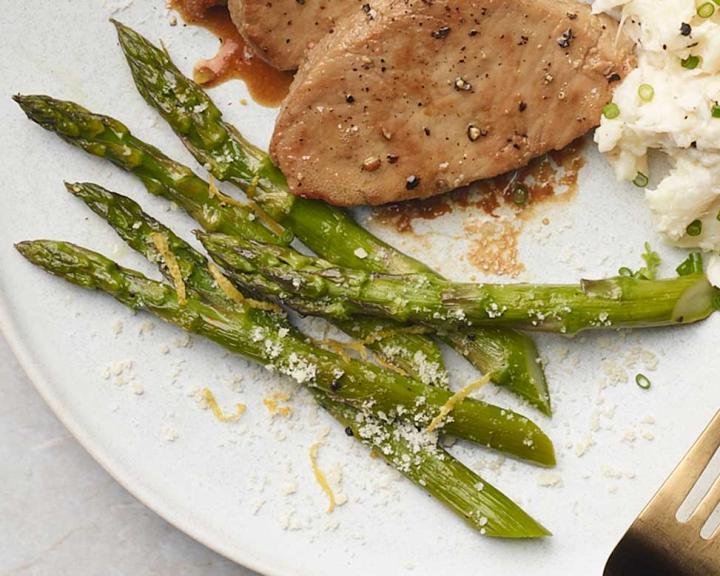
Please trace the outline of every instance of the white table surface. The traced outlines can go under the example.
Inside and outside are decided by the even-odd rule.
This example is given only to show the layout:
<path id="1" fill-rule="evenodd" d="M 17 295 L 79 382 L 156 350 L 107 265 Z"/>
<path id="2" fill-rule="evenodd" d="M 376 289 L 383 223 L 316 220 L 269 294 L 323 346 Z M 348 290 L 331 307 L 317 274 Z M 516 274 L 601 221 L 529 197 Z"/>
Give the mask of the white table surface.
<path id="1" fill-rule="evenodd" d="M 0 334 L 0 576 L 62 576 L 173 575 L 252 576 L 256 574 L 221 557 L 177 530 L 144 506 L 112 479 L 69 434 L 44 403 L 18 364 L 4 339 Z"/>

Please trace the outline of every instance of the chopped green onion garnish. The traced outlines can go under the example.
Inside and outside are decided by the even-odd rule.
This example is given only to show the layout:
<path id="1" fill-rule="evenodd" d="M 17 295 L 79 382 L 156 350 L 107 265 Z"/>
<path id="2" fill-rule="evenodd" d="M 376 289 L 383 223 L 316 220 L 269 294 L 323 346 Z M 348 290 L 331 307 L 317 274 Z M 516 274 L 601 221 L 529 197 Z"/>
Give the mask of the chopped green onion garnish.
<path id="1" fill-rule="evenodd" d="M 688 256 L 686 260 L 681 263 L 676 269 L 676 271 L 679 276 L 686 276 L 695 274 L 699 274 L 703 272 L 703 258 L 701 252 L 691 252 Z"/>
<path id="2" fill-rule="evenodd" d="M 696 219 L 687 226 L 686 231 L 688 235 L 693 237 L 698 236 L 702 233 L 702 223 L 700 220 Z"/>
<path id="3" fill-rule="evenodd" d="M 638 171 L 635 178 L 632 181 L 635 186 L 642 188 L 646 187 L 649 183 L 649 177 L 643 173 Z"/>
<path id="4" fill-rule="evenodd" d="M 720 105 L 716 104 L 712 107 L 711 112 L 711 114 L 713 118 L 720 118 Z"/>
<path id="5" fill-rule="evenodd" d="M 711 302 L 712 306 L 716 311 L 720 311 L 720 291 L 716 288 Z"/>
<path id="6" fill-rule="evenodd" d="M 529 197 L 529 191 L 526 185 L 522 183 L 518 182 L 513 185 L 511 191 L 511 197 L 513 202 L 517 205 L 521 206 L 527 204 Z"/>
<path id="7" fill-rule="evenodd" d="M 715 9 L 714 5 L 710 2 L 705 2 L 697 8 L 697 15 L 703 18 L 707 18 L 711 17 L 714 13 Z"/>
<path id="8" fill-rule="evenodd" d="M 618 276 L 633 278 L 640 280 L 654 280 L 661 262 L 659 254 L 653 251 L 649 243 L 645 241 L 644 246 L 645 250 L 641 257 L 647 265 L 635 271 L 628 267 L 622 267 L 618 269 Z"/>
<path id="9" fill-rule="evenodd" d="M 698 56 L 691 55 L 681 61 L 681 65 L 685 68 L 690 70 L 694 69 L 699 65 L 700 61 L 700 57 Z"/>
<path id="10" fill-rule="evenodd" d="M 653 100 L 654 96 L 654 89 L 651 85 L 647 84 L 641 84 L 638 88 L 638 94 L 640 99 L 644 102 L 649 102 Z"/>
<path id="11" fill-rule="evenodd" d="M 649 243 L 645 241 L 644 246 L 645 250 L 642 257 L 645 262 L 646 266 L 639 269 L 634 276 L 640 279 L 654 280 L 656 277 L 658 269 L 661 263 L 661 258 L 657 252 L 653 251 Z"/>
<path id="12" fill-rule="evenodd" d="M 602 112 L 604 116 L 608 119 L 613 119 L 617 118 L 620 114 L 620 110 L 617 104 L 612 102 L 603 107 Z"/>
<path id="13" fill-rule="evenodd" d="M 641 388 L 646 390 L 651 387 L 651 382 L 648 377 L 641 373 L 638 373 L 635 378 L 636 384 Z"/>
<path id="14" fill-rule="evenodd" d="M 639 372 L 636 376 L 635 380 L 637 385 L 641 388 L 646 390 L 650 388 L 651 386 L 651 381 L 644 374 L 640 373 Z"/>

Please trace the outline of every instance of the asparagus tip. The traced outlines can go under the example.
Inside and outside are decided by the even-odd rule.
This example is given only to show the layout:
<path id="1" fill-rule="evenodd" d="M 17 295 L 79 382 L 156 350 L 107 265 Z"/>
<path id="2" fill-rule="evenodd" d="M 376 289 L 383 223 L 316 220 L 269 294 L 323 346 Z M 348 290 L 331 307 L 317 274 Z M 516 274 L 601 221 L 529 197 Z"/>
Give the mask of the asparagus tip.
<path id="1" fill-rule="evenodd" d="M 131 43 L 139 38 L 141 38 L 139 34 L 133 30 L 133 29 L 114 18 L 110 18 L 109 20 L 111 24 L 113 24 L 116 30 L 121 46 L 124 52 L 126 48 L 126 43 Z"/>
<path id="2" fill-rule="evenodd" d="M 17 94 L 12 96 L 12 99 L 19 105 L 22 110 L 30 120 L 46 128 L 54 122 L 53 113 L 53 106 L 62 103 L 44 95 L 29 95 Z"/>
<path id="3" fill-rule="evenodd" d="M 68 192 L 78 197 L 82 198 L 86 195 L 88 195 L 91 191 L 98 195 L 101 191 L 108 192 L 97 185 L 89 182 L 69 182 L 65 181 L 64 184 Z"/>
<path id="4" fill-rule="evenodd" d="M 65 181 L 64 184 L 67 191 L 73 195 L 83 200 L 86 200 L 88 195 L 87 193 L 88 191 L 89 183 L 73 182 L 69 182 Z"/>
<path id="5" fill-rule="evenodd" d="M 29 114 L 28 107 L 29 109 L 30 100 L 33 96 L 24 95 L 19 93 L 11 96 L 12 100 L 18 104 L 23 111 L 27 114 Z"/>
<path id="6" fill-rule="evenodd" d="M 34 264 L 39 264 L 39 258 L 42 252 L 46 252 L 45 247 L 46 241 L 38 240 L 26 240 L 14 244 L 15 249 L 27 260 Z"/>
<path id="7" fill-rule="evenodd" d="M 12 100 L 16 102 L 23 110 L 27 111 L 34 103 L 39 102 L 43 98 L 47 98 L 39 95 L 22 94 L 18 93 L 11 96 Z"/>
<path id="8" fill-rule="evenodd" d="M 14 244 L 15 249 L 22 254 L 27 257 L 27 253 L 28 253 L 32 244 L 32 241 L 22 241 Z"/>
<path id="9" fill-rule="evenodd" d="M 136 33 L 129 27 L 114 18 L 110 18 L 109 20 L 111 24 L 113 24 L 116 30 L 121 49 L 125 52 L 127 51 L 127 45 L 133 41 L 133 37 Z"/>

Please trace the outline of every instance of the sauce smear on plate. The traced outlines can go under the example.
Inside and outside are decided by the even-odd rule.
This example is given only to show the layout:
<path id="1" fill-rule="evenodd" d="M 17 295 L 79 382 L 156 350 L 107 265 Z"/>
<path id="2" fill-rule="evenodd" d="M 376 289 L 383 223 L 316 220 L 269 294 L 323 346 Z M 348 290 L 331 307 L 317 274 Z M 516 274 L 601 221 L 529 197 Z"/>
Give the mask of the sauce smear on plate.
<path id="1" fill-rule="evenodd" d="M 585 162 L 582 150 L 588 138 L 581 138 L 559 151 L 553 151 L 532 161 L 524 168 L 486 180 L 480 181 L 459 190 L 424 200 L 416 200 L 374 208 L 371 221 L 394 228 L 397 232 L 413 234 L 423 239 L 414 229 L 414 222 L 421 220 L 433 220 L 457 212 L 462 214 L 463 235 L 455 238 L 465 248 L 463 258 L 481 272 L 499 275 L 516 276 L 525 269 L 519 258 L 518 243 L 524 224 L 541 204 L 568 201 L 575 197 L 579 173 Z"/>
<path id="2" fill-rule="evenodd" d="M 442 195 L 423 200 L 412 200 L 373 209 L 373 219 L 380 223 L 391 226 L 399 232 L 413 232 L 413 219 L 433 220 L 456 210 L 479 209 L 491 216 L 495 216 L 499 207 L 507 206 L 520 215 L 544 202 L 571 199 L 577 190 L 578 173 L 584 164 L 583 150 L 585 139 L 580 138 L 560 151 L 554 151 L 535 159 L 527 166 L 518 170 L 489 179 L 477 182 L 467 187 Z"/>
<path id="3" fill-rule="evenodd" d="M 185 22 L 205 28 L 217 36 L 221 44 L 219 51 L 213 58 L 199 61 L 194 68 L 194 80 L 204 87 L 212 87 L 231 79 L 242 79 L 246 84 L 253 99 L 262 105 L 271 107 L 278 106 L 287 94 L 292 78 L 292 74 L 276 70 L 257 57 L 238 32 L 231 19 L 227 7 L 217 4 L 217 0 L 171 0 L 170 6 L 180 13 Z"/>

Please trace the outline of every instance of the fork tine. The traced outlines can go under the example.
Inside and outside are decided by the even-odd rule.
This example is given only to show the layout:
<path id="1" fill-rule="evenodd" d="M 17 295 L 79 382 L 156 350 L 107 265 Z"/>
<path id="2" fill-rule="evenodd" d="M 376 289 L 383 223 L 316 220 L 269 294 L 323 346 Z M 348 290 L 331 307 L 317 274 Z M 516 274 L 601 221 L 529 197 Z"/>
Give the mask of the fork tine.
<path id="1" fill-rule="evenodd" d="M 720 411 L 718 411 L 704 431 L 690 449 L 683 460 L 677 466 L 659 490 L 652 504 L 656 506 L 660 504 L 670 511 L 673 516 L 699 478 L 720 445 Z"/>
<path id="2" fill-rule="evenodd" d="M 717 506 L 720 501 L 720 477 L 715 479 L 712 485 L 688 519 L 687 524 L 692 527 L 700 531 Z"/>

